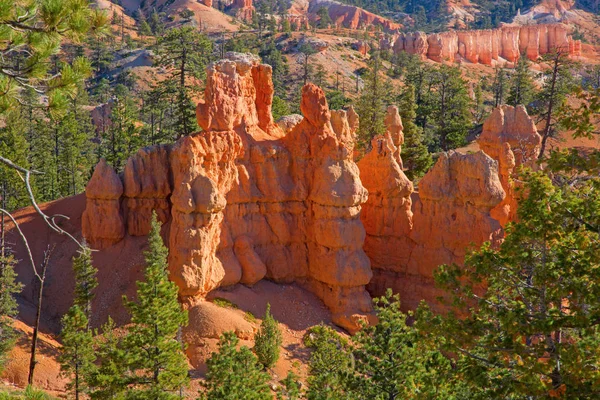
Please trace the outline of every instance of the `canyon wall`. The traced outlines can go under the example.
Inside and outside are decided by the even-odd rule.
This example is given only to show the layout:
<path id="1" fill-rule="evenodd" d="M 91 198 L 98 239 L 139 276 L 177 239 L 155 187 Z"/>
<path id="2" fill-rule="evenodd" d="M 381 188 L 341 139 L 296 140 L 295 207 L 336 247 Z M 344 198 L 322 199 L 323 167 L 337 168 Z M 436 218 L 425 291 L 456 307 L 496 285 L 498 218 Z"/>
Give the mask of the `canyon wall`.
<path id="1" fill-rule="evenodd" d="M 492 65 L 494 61 L 504 60 L 510 62 L 516 62 L 522 54 L 534 62 L 541 56 L 556 50 L 567 53 L 571 56 L 581 56 L 581 41 L 572 39 L 568 26 L 563 24 L 548 24 L 546 25 L 511 26 L 503 26 L 497 29 L 488 30 L 452 31 L 427 35 L 421 32 L 397 34 L 392 46 L 388 37 L 384 41 L 383 46 L 393 48 L 394 53 L 406 52 L 439 62 L 448 62 L 463 61 L 488 65 Z"/>

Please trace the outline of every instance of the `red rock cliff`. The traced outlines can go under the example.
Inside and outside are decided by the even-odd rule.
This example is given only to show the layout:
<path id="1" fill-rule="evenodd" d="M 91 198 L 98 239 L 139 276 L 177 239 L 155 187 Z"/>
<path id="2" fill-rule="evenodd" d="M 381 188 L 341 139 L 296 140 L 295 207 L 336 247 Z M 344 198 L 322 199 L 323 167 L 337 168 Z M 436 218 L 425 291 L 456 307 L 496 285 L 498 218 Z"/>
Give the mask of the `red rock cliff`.
<path id="1" fill-rule="evenodd" d="M 437 62 L 453 62 L 459 60 L 490 65 L 495 61 L 505 60 L 509 62 L 516 62 L 522 53 L 532 61 L 537 60 L 540 56 L 556 50 L 565 52 L 572 56 L 581 56 L 581 42 L 572 38 L 568 26 L 563 24 L 548 24 L 546 25 L 514 26 L 505 26 L 492 30 L 455 31 L 426 35 L 420 32 L 398 35 L 393 45 L 394 52 L 398 53 L 402 51 L 419 55 Z"/>

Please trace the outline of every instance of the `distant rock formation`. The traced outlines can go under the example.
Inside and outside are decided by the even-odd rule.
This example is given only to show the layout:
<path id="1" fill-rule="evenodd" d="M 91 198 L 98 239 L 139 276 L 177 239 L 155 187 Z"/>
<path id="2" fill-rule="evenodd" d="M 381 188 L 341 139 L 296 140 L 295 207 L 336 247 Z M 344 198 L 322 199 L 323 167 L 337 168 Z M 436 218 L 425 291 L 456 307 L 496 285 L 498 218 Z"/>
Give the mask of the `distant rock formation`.
<path id="1" fill-rule="evenodd" d="M 251 22 L 253 15 L 255 11 L 252 0 L 233 0 L 231 7 L 232 13 L 238 18 L 246 22 Z"/>
<path id="2" fill-rule="evenodd" d="M 564 52 L 572 56 L 581 56 L 581 41 L 572 39 L 568 26 L 561 24 L 549 24 L 547 25 L 505 26 L 497 29 L 489 30 L 451 31 L 427 35 L 421 32 L 398 34 L 392 46 L 394 53 L 406 52 L 430 59 L 437 62 L 454 62 L 460 60 L 488 65 L 492 65 L 494 61 L 504 60 L 515 63 L 522 54 L 534 62 L 541 56 L 555 50 Z M 389 47 L 389 39 L 385 39 L 383 45 Z"/>
<path id="3" fill-rule="evenodd" d="M 369 30 L 373 30 L 379 28 L 384 32 L 392 33 L 397 31 L 403 26 L 391 20 L 365 10 L 359 7 L 342 3 L 334 0 L 312 0 L 307 11 L 314 16 L 320 8 L 324 7 L 327 9 L 334 26 L 338 27 L 342 27 L 350 29 L 360 29 L 364 28 Z"/>

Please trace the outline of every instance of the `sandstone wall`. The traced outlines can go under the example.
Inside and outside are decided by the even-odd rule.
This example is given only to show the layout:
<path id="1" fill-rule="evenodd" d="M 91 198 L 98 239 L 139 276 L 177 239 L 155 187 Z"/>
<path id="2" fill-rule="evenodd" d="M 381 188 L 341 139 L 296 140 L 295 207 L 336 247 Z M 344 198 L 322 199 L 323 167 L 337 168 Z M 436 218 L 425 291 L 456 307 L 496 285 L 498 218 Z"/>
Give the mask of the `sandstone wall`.
<path id="1" fill-rule="evenodd" d="M 572 38 L 568 26 L 561 24 L 547 24 L 549 25 L 505 26 L 492 30 L 452 31 L 427 35 L 421 32 L 398 34 L 392 47 L 396 54 L 403 51 L 439 62 L 453 62 L 458 60 L 488 65 L 492 65 L 494 61 L 505 60 L 509 62 L 516 62 L 520 56 L 524 55 L 533 61 L 544 55 L 556 50 L 566 52 L 572 56 L 581 56 L 581 42 Z"/>

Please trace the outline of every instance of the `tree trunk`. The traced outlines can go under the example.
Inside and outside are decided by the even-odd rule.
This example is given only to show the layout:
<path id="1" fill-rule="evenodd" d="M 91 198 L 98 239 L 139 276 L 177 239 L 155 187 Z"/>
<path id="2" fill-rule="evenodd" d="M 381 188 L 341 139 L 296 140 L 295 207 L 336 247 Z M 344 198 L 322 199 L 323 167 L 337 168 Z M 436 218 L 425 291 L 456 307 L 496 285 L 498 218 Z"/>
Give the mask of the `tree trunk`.
<path id="1" fill-rule="evenodd" d="M 551 132 L 551 126 L 552 116 L 555 100 L 556 83 L 560 64 L 560 54 L 557 54 L 554 60 L 553 70 L 552 77 L 551 86 L 549 96 L 547 113 L 546 118 L 546 124 L 543 132 L 542 139 L 541 147 L 539 152 L 538 159 L 542 159 L 544 154 L 547 142 Z"/>
<path id="2" fill-rule="evenodd" d="M 52 251 L 50 248 L 45 252 L 44 259 L 42 266 L 41 276 L 38 275 L 38 282 L 40 286 L 38 296 L 38 301 L 36 313 L 36 318 L 33 332 L 31 348 L 31 354 L 29 367 L 28 384 L 31 385 L 33 384 L 35 366 L 37 362 L 36 359 L 37 341 L 42 310 L 43 291 L 44 285 L 47 266 Z"/>

